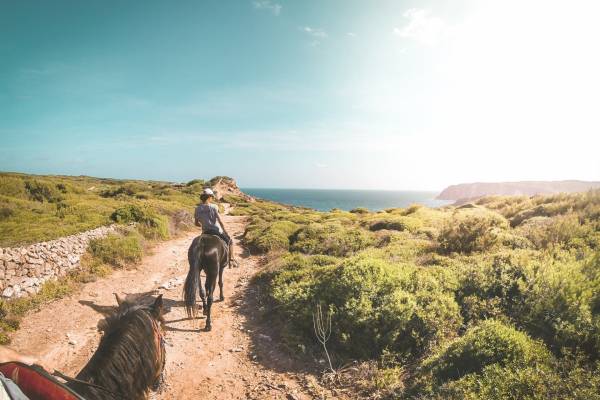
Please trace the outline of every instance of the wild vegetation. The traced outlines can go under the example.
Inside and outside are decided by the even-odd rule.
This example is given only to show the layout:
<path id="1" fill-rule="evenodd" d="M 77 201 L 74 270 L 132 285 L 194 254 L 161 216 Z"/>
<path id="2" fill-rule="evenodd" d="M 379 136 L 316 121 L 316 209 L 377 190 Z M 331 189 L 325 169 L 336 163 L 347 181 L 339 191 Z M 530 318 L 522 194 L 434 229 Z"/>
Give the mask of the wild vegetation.
<path id="1" fill-rule="evenodd" d="M 74 292 L 82 284 L 107 275 L 115 268 L 127 268 L 139 262 L 148 248 L 157 240 L 164 240 L 191 226 L 191 213 L 203 188 L 212 182 L 197 179 L 182 185 L 160 182 L 119 180 L 81 177 L 39 176 L 10 173 L 0 173 L 0 247 L 10 247 L 48 240 L 76 233 L 103 225 L 118 224 L 117 232 L 104 238 L 91 241 L 81 263 L 81 268 L 60 279 L 45 282 L 38 294 L 10 301 L 0 300 L 0 343 L 9 342 L 8 333 L 18 329 L 20 319 L 25 313 L 46 303 Z"/>
<path id="2" fill-rule="evenodd" d="M 293 350 L 301 350 L 307 358 L 324 359 L 323 349 L 315 338 L 313 316 L 318 307 L 331 316 L 332 334 L 327 344 L 338 372 L 336 383 L 350 385 L 361 397 L 415 399 L 600 399 L 600 190 L 585 193 L 527 197 L 488 197 L 463 206 L 434 209 L 418 206 L 374 212 L 363 210 L 320 212 L 260 201 L 249 204 L 238 199 L 233 212 L 251 218 L 244 238 L 252 251 L 268 253 L 268 265 L 256 279 L 261 288 L 264 316 L 280 326 L 282 341 Z M 357 360 L 352 368 L 341 367 Z"/>
<path id="3" fill-rule="evenodd" d="M 11 247 L 54 239 L 115 222 L 125 224 L 133 222 L 138 223 L 141 233 L 146 237 L 164 240 L 175 227 L 169 225 L 183 220 L 176 214 L 182 210 L 190 212 L 198 201 L 198 196 L 205 185 L 211 183 L 196 179 L 182 185 L 176 185 L 166 182 L 107 179 L 87 177 L 40 176 L 12 173 L 0 173 L 0 247 Z"/>

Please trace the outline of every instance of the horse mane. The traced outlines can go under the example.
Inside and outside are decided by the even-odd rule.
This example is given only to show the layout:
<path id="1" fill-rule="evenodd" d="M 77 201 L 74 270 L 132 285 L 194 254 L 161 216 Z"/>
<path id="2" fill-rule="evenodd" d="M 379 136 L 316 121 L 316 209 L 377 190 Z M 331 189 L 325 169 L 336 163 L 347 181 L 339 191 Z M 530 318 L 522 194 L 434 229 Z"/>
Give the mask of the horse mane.
<path id="1" fill-rule="evenodd" d="M 99 323 L 99 328 L 103 333 L 98 349 L 85 367 L 81 370 L 76 379 L 86 381 L 101 386 L 107 390 L 97 388 L 74 382 L 69 385 L 77 392 L 87 399 L 104 399 L 119 400 L 114 394 L 120 395 L 124 399 L 145 399 L 149 388 L 155 385 L 164 365 L 164 348 L 157 349 L 155 331 L 156 324 L 162 321 L 161 313 L 156 311 L 153 305 L 135 304 L 122 303 L 115 314 L 109 316 Z"/>

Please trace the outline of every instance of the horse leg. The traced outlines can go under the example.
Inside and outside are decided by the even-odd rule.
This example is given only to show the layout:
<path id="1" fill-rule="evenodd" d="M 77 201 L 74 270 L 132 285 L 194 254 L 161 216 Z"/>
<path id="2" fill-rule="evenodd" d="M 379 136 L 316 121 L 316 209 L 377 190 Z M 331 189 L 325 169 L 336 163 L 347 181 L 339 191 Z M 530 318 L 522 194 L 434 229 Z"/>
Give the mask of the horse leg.
<path id="1" fill-rule="evenodd" d="M 220 301 L 224 301 L 225 298 L 223 292 L 223 272 L 225 268 L 225 265 L 221 266 L 220 265 L 219 274 L 219 280 L 220 298 L 219 296 Z"/>
<path id="2" fill-rule="evenodd" d="M 211 273 L 207 274 L 206 280 L 207 284 L 206 283 L 207 299 L 207 317 L 205 330 L 210 331 L 212 327 L 211 324 L 212 320 L 211 319 L 211 313 L 212 305 L 214 301 L 214 293 L 217 281 L 217 277 L 218 271 L 214 267 Z"/>
<path id="3" fill-rule="evenodd" d="M 199 282 L 199 288 L 200 296 L 202 303 L 203 316 L 204 315 L 208 314 L 207 313 L 206 292 L 205 289 L 202 285 L 201 279 L 200 275 L 198 276 Z"/>

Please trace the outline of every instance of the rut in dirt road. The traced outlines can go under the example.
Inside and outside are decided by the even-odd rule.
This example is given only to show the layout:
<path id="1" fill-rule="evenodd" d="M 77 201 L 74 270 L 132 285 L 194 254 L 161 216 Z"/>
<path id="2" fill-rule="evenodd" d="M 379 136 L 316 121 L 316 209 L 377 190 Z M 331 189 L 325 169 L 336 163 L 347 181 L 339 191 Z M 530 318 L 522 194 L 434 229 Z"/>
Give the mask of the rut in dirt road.
<path id="1" fill-rule="evenodd" d="M 43 307 L 40 311 L 30 314 L 23 320 L 22 327 L 13 337 L 13 345 L 17 350 L 33 354 L 49 365 L 68 374 L 76 374 L 95 351 L 100 337 L 97 331 L 97 322 L 115 306 L 114 292 L 133 294 L 155 291 L 162 293 L 167 310 L 165 327 L 167 347 L 167 361 L 165 369 L 165 382 L 160 392 L 151 394 L 151 398 L 159 400 L 176 399 L 320 399 L 345 398 L 322 388 L 315 377 L 301 368 L 280 349 L 276 342 L 276 334 L 260 320 L 255 303 L 255 289 L 250 283 L 251 278 L 260 268 L 260 257 L 248 255 L 239 244 L 235 246 L 240 268 L 227 268 L 224 272 L 225 302 L 216 301 L 213 305 L 213 328 L 211 332 L 203 332 L 205 319 L 200 318 L 193 321 L 187 318 L 182 298 L 182 285 L 188 270 L 187 249 L 198 232 L 191 232 L 182 237 L 157 245 L 152 255 L 146 257 L 136 269 L 128 271 L 117 271 L 107 278 L 85 285 L 81 292 Z M 228 231 L 239 243 L 246 224 L 246 218 L 225 215 L 223 219 Z"/>

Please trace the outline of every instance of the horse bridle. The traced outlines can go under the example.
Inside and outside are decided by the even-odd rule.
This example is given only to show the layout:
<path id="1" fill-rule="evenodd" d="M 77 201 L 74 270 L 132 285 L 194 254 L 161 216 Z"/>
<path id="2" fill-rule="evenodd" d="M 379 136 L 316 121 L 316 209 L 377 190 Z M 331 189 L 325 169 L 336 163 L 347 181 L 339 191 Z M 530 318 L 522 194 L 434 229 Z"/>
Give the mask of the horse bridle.
<path id="1" fill-rule="evenodd" d="M 102 390 L 111 395 L 123 400 L 127 400 L 121 393 L 117 393 L 103 386 L 93 383 L 68 376 L 64 374 L 57 370 L 53 371 L 52 375 L 60 378 L 68 382 L 72 382 L 94 388 Z M 166 359 L 163 355 L 164 354 L 165 342 L 164 336 L 157 321 L 153 318 L 151 318 L 153 332 L 155 333 L 154 337 L 158 348 L 160 356 L 162 359 L 161 375 L 164 370 Z"/>

